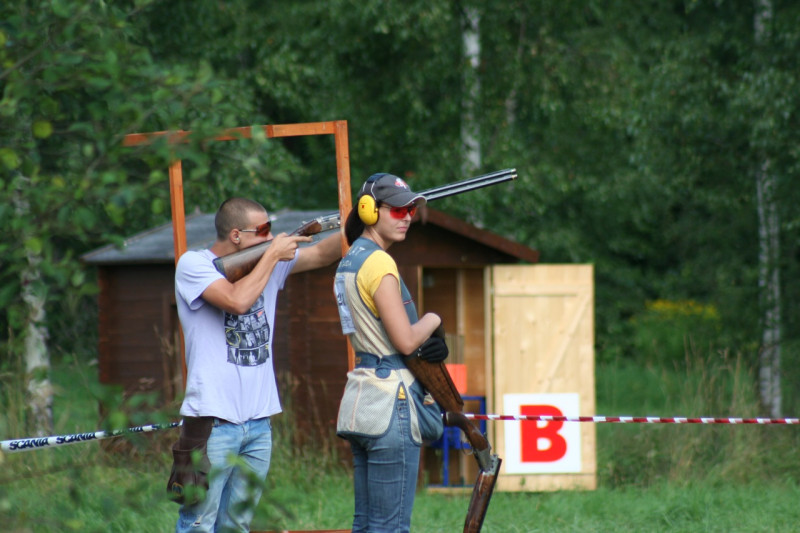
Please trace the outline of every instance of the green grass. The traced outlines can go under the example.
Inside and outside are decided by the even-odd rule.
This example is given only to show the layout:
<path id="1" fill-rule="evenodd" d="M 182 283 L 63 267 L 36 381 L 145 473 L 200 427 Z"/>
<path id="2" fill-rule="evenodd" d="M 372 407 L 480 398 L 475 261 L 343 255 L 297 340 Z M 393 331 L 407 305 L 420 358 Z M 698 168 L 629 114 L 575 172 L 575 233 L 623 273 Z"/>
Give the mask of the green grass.
<path id="1" fill-rule="evenodd" d="M 617 532 L 622 530 L 648 532 L 795 532 L 800 515 L 796 504 L 800 491 L 794 483 L 777 481 L 770 483 L 719 485 L 703 482 L 680 486 L 665 483 L 645 488 L 632 487 L 581 492 L 533 493 L 495 493 L 483 528 L 484 532 Z M 164 471 L 168 467 L 165 461 L 162 465 L 134 466 L 77 464 L 72 468 L 3 484 L 1 516 L 5 531 L 163 532 L 173 529 L 177 506 L 163 500 Z M 322 481 L 293 483 L 272 471 L 271 487 L 263 496 L 253 526 L 254 530 L 349 528 L 353 495 L 349 478 L 344 472 L 327 473 Z M 437 532 L 461 531 L 468 501 L 468 495 L 445 495 L 419 491 L 415 505 L 412 531 Z"/>
<path id="2" fill-rule="evenodd" d="M 597 424 L 598 490 L 543 493 L 495 493 L 484 524 L 484 532 L 718 532 L 795 531 L 800 520 L 799 498 L 800 460 L 794 455 L 800 441 L 797 427 L 761 426 L 693 426 L 626 424 Z M 0 530 L 15 532 L 161 532 L 173 530 L 178 507 L 163 497 L 170 461 L 169 448 L 177 430 L 165 430 L 132 440 L 114 439 L 6 455 L 0 469 Z M 755 413 L 751 377 L 734 360 L 699 363 L 687 370 L 669 371 L 620 363 L 597 366 L 598 414 L 624 414 L 749 416 Z M 291 417 L 283 414 L 275 419 L 275 443 L 272 467 L 253 524 L 253 530 L 350 528 L 352 509 L 352 485 L 349 472 L 330 444 L 300 451 L 293 444 Z M 97 417 L 99 400 L 106 402 L 117 393 L 97 386 L 93 369 L 73 362 L 60 366 L 53 379 L 59 391 L 54 408 L 55 433 L 95 430 L 102 426 Z M 423 489 L 417 494 L 411 530 L 423 532 L 461 531 L 470 494 L 436 494 Z M 118 419 L 135 424 L 154 420 L 136 420 L 137 404 L 117 402 L 113 412 Z M 9 408 L 3 410 L 0 440 L 21 436 Z M 169 419 L 169 410 L 151 415 Z"/>
<path id="3" fill-rule="evenodd" d="M 647 488 L 601 489 L 589 492 L 564 492 L 540 494 L 518 494 L 500 493 L 494 496 L 483 530 L 487 532 L 687 532 L 781 532 L 796 531 L 800 513 L 797 509 L 796 498 L 800 495 L 797 486 L 780 483 L 731 486 L 717 486 L 705 483 L 679 487 L 663 484 Z"/>

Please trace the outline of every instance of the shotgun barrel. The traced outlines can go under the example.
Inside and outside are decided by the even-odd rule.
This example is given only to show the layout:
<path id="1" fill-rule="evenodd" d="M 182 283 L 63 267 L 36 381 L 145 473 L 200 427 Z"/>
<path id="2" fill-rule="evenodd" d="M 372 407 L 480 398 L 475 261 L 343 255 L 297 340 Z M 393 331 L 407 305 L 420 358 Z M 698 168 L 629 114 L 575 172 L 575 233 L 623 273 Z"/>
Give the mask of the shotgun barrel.
<path id="1" fill-rule="evenodd" d="M 515 168 L 497 171 L 479 176 L 428 189 L 419 193 L 425 197 L 427 201 L 432 201 L 493 185 L 516 179 L 518 174 Z"/>
<path id="2" fill-rule="evenodd" d="M 428 189 L 419 193 L 426 198 L 428 202 L 516 179 L 517 175 L 516 169 L 511 168 L 493 172 L 479 176 Z M 222 257 L 215 258 L 213 262 L 217 270 L 221 273 L 231 282 L 237 281 L 249 273 L 264 253 L 271 242 L 269 241 L 251 247 Z M 310 236 L 320 232 L 339 228 L 341 224 L 339 213 L 333 213 L 303 223 L 299 228 L 292 232 L 292 235 Z"/>

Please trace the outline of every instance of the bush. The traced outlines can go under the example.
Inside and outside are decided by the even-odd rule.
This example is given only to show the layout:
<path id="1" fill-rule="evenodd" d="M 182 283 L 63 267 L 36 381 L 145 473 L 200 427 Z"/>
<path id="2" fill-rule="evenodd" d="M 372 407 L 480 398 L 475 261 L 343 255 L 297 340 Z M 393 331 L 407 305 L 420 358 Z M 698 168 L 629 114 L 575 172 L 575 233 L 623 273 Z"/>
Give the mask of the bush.
<path id="1" fill-rule="evenodd" d="M 715 350 L 721 330 L 721 319 L 715 306 L 701 304 L 692 300 L 674 301 L 664 299 L 647 302 L 645 311 L 629 320 L 631 349 L 634 359 L 641 363 L 669 367 L 681 367 L 688 359 Z"/>

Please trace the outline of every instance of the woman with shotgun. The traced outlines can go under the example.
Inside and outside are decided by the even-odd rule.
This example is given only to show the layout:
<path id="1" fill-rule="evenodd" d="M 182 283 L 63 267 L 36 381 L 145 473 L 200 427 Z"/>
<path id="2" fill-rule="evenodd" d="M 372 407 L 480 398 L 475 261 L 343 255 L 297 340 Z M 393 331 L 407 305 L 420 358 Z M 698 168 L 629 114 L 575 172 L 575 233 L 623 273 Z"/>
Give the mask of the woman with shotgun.
<path id="1" fill-rule="evenodd" d="M 433 313 L 427 313 L 418 319 L 415 306 L 392 258 L 386 251 L 393 244 L 404 240 L 418 206 L 425 204 L 425 197 L 411 191 L 406 183 L 397 176 L 382 173 L 373 175 L 361 186 L 357 204 L 346 220 L 345 233 L 351 251 L 339 263 L 334 284 L 343 330 L 347 334 L 356 353 L 355 367 L 349 374 L 338 415 L 337 434 L 350 442 L 353 455 L 355 504 L 352 532 L 404 532 L 409 531 L 422 441 L 438 438 L 442 430 L 441 416 L 433 399 L 422 390 L 403 362 L 406 357 L 417 357 L 438 363 L 447 357 L 448 351 L 441 333 L 441 318 Z"/>

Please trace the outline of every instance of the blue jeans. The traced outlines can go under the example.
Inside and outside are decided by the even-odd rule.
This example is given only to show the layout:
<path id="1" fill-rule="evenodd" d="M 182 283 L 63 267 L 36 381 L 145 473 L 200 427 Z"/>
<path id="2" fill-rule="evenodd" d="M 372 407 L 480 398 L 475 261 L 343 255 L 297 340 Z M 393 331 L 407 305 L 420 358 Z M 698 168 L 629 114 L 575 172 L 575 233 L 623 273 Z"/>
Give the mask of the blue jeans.
<path id="1" fill-rule="evenodd" d="M 271 424 L 269 418 L 262 418 L 239 425 L 216 420 L 207 444 L 207 453 L 211 466 L 209 489 L 204 500 L 192 506 L 181 506 L 175 533 L 191 532 L 196 533 L 202 532 L 233 531 L 248 532 L 255 508 L 261 496 L 263 482 L 266 478 L 269 469 L 272 445 Z M 243 466 L 251 471 L 246 471 Z"/>
<path id="2" fill-rule="evenodd" d="M 391 422 L 385 434 L 379 437 L 348 435 L 353 455 L 354 465 L 354 480 L 355 508 L 352 532 L 389 533 L 409 532 L 416 486 L 420 456 L 420 446 L 412 441 L 408 400 L 397 400 Z"/>

